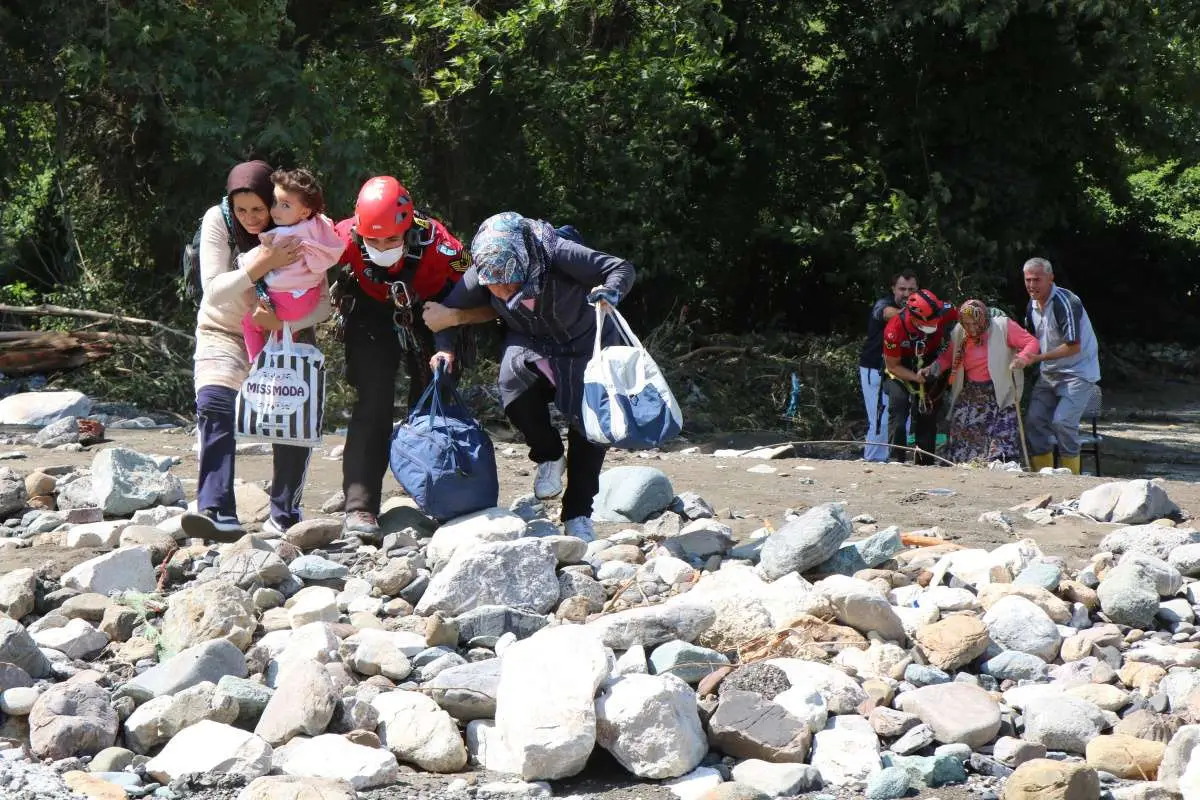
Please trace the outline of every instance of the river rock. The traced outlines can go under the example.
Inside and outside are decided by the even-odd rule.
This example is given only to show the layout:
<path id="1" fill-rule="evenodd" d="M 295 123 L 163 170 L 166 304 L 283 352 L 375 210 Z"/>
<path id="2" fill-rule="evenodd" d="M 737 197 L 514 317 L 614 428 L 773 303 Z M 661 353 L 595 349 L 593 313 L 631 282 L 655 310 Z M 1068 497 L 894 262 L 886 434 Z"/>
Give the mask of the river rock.
<path id="1" fill-rule="evenodd" d="M 609 682 L 595 702 L 597 743 L 609 751 L 623 767 L 637 777 L 658 780 L 682 776 L 698 766 L 708 751 L 708 743 L 697 712 L 695 693 L 678 677 L 632 674 Z"/>
<path id="2" fill-rule="evenodd" d="M 825 504 L 811 509 L 768 536 L 762 547 L 758 569 L 763 578 L 768 581 L 774 581 L 791 572 L 805 572 L 830 559 L 852 532 L 853 527 L 841 505 Z"/>

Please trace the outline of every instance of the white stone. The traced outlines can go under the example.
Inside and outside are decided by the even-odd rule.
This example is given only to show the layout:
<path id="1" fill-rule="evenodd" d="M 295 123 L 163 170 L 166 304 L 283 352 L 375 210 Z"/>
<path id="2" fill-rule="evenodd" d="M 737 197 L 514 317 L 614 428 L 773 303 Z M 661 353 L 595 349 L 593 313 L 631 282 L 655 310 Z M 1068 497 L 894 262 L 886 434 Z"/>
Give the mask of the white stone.
<path id="1" fill-rule="evenodd" d="M 657 780 L 680 777 L 697 767 L 708 751 L 708 743 L 697 712 L 695 692 L 685 683 L 673 675 L 656 676 L 635 674 L 609 681 L 595 702 L 597 742 L 612 754 L 623 767 L 637 777 Z"/>
<path id="2" fill-rule="evenodd" d="M 901 621 L 906 633 L 910 639 L 915 639 L 918 629 L 938 621 L 941 616 L 940 611 L 934 606 L 920 607 L 914 607 L 894 606 L 893 610 Z"/>
<path id="3" fill-rule="evenodd" d="M 366 790 L 395 783 L 399 776 L 398 762 L 389 750 L 356 744 L 337 734 L 323 734 L 312 738 L 298 737 L 274 751 L 273 768 L 290 776 L 324 778 L 346 781 L 357 790 Z"/>
<path id="4" fill-rule="evenodd" d="M 955 588 L 944 586 L 935 586 L 920 592 L 917 598 L 917 606 L 932 606 L 940 612 L 974 610 L 979 608 L 979 603 L 976 595 L 968 590 L 961 588 Z"/>
<path id="5" fill-rule="evenodd" d="M 30 568 L 18 568 L 0 576 L 0 613 L 5 614 L 15 620 L 19 620 L 35 610 L 37 580 L 35 571 Z"/>
<path id="6" fill-rule="evenodd" d="M 111 641 L 108 635 L 98 630 L 84 619 L 76 618 L 70 620 L 66 625 L 55 628 L 45 628 L 32 634 L 34 641 L 41 647 L 49 648 L 63 653 L 73 660 L 86 660 L 96 655 Z"/>
<path id="7" fill-rule="evenodd" d="M 382 675 L 393 680 L 403 680 L 411 674 L 412 666 L 404 650 L 404 634 L 382 630 L 364 629 L 345 640 L 342 650 L 342 657 L 347 666 L 363 676 Z M 422 637 L 421 645 L 423 650 L 425 644 Z"/>
<path id="8" fill-rule="evenodd" d="M 116 550 L 80 563 L 63 575 L 62 586 L 82 592 L 94 592 L 105 595 L 126 590 L 147 593 L 157 589 L 157 581 L 147 548 L 141 547 L 130 547 Z"/>
<path id="9" fill-rule="evenodd" d="M 710 767 L 699 767 L 688 774 L 662 784 L 674 795 L 681 800 L 700 800 L 723 782 L 720 772 Z"/>
<path id="10" fill-rule="evenodd" d="M 321 586 L 310 586 L 303 589 L 294 596 L 288 609 L 290 623 L 294 630 L 314 622 L 337 622 L 339 617 L 337 607 L 336 594 L 332 589 Z"/>
<path id="11" fill-rule="evenodd" d="M 640 572 L 650 575 L 668 585 L 676 584 L 692 576 L 695 570 L 691 565 L 681 559 L 670 556 L 658 556 L 648 560 L 642 567 Z"/>
<path id="12" fill-rule="evenodd" d="M 457 772 L 465 766 L 467 761 L 466 747 L 452 718 L 431 699 L 419 692 L 391 691 L 376 696 L 370 703 L 379 713 L 379 733 L 382 743 L 401 761 L 413 764 L 427 771 L 442 773 Z"/>
<path id="13" fill-rule="evenodd" d="M 732 775 L 734 781 L 764 793 L 769 797 L 790 796 L 799 795 L 813 788 L 812 776 L 815 769 L 809 765 L 786 763 L 773 763 L 755 759 L 748 759 L 733 766 Z"/>
<path id="14" fill-rule="evenodd" d="M 830 713 L 837 714 L 855 714 L 859 705 L 868 698 L 867 694 L 855 680 L 842 671 L 825 664 L 793 658 L 772 658 L 763 662 L 777 667 L 784 671 L 793 687 L 802 686 L 819 692 L 824 699 Z"/>
<path id="15" fill-rule="evenodd" d="M 594 701 L 597 689 L 610 673 L 609 653 L 592 631 L 580 626 L 557 626 L 542 629 L 530 637 L 511 646 L 503 658 L 497 696 L 496 724 L 505 747 L 521 767 L 520 776 L 526 780 L 546 779 L 551 780 L 571 776 L 582 770 L 595 744 L 596 724 Z"/>
<path id="16" fill-rule="evenodd" d="M 824 729 L 827 722 L 829 710 L 825 700 L 821 693 L 811 687 L 801 685 L 792 687 L 780 693 L 773 698 L 773 702 L 781 706 L 795 717 L 807 725 L 811 732 L 816 733 Z"/>
<path id="17" fill-rule="evenodd" d="M 40 693 L 36 687 L 13 687 L 0 692 L 0 711 L 12 716 L 28 716 Z"/>
<path id="18" fill-rule="evenodd" d="M 426 558 L 432 570 L 436 572 L 442 568 L 461 550 L 465 554 L 485 543 L 513 541 L 526 534 L 527 523 L 516 513 L 500 508 L 490 508 L 448 521 L 439 527 L 430 541 L 426 551 Z"/>
<path id="19" fill-rule="evenodd" d="M 839 718 L 835 718 L 826 729 L 815 734 L 810 764 L 820 772 L 823 782 L 828 786 L 838 787 L 863 781 L 872 773 L 882 768 L 879 752 L 878 738 L 868 724 L 865 730 L 852 725 L 836 725 Z"/>
<path id="20" fill-rule="evenodd" d="M 507 748 L 501 738 L 493 720 L 489 719 L 481 719 L 468 722 L 465 733 L 466 745 L 471 759 L 488 771 L 505 774 L 520 774 L 522 766 Z"/>
<path id="21" fill-rule="evenodd" d="M 637 674 L 648 674 L 649 670 L 645 648 L 641 645 L 634 645 L 624 652 L 618 657 L 612 672 L 612 677 Z"/>
<path id="22" fill-rule="evenodd" d="M 1014 650 L 1035 655 L 1048 662 L 1053 662 L 1058 654 L 1062 638 L 1058 628 L 1045 611 L 1029 600 L 1018 595 L 1008 595 L 995 603 L 983 618 L 993 642 L 1005 650 Z"/>
<path id="23" fill-rule="evenodd" d="M 93 523 L 74 525 L 66 531 L 65 546 L 69 548 L 116 548 L 120 542 L 120 533 L 131 524 L 129 520 L 113 520 Z"/>
<path id="24" fill-rule="evenodd" d="M 552 543 L 536 538 L 524 538 L 513 541 L 484 543 L 472 548 L 460 548 L 442 570 L 436 573 L 416 606 L 416 614 L 427 615 L 439 611 L 449 615 L 456 615 L 483 605 L 505 605 L 547 614 L 559 602 L 559 582 L 556 574 L 557 560 Z"/>
<path id="25" fill-rule="evenodd" d="M 841 575 L 834 575 L 823 579 L 814 585 L 814 593 L 828 598 L 838 621 L 863 633 L 876 632 L 888 640 L 902 642 L 907 638 L 902 624 L 885 597 L 875 586 L 863 580 Z"/>
<path id="26" fill-rule="evenodd" d="M 271 768 L 272 749 L 269 744 L 252 733 L 224 724 L 206 720 L 187 727 L 172 738 L 158 755 L 146 763 L 146 772 L 163 785 L 183 775 L 193 773 L 239 774 L 249 780 L 268 774 Z"/>
<path id="27" fill-rule="evenodd" d="M 264 709 L 255 729 L 255 734 L 274 746 L 284 744 L 299 735 L 315 736 L 324 732 L 335 712 L 338 695 L 329 672 L 320 664 L 313 661 L 297 661 L 288 664 L 277 680 L 277 688 Z"/>
<path id="28" fill-rule="evenodd" d="M 237 718 L 239 709 L 237 702 L 233 697 L 216 693 L 216 685 L 208 680 L 174 694 L 151 699 L 141 705 L 124 721 L 125 744 L 136 753 L 147 753 L 160 744 L 169 740 L 182 730 L 203 720 L 208 720 L 231 725 Z"/>
<path id="29" fill-rule="evenodd" d="M 1028 741 L 1044 745 L 1050 750 L 1061 750 L 1081 754 L 1085 753 L 1087 743 L 1100 734 L 1109 724 L 1101 710 L 1093 704 L 1080 698 L 1063 695 L 1059 697 L 1043 699 L 1025 709 L 1025 732 L 1023 738 Z"/>
<path id="30" fill-rule="evenodd" d="M 60 391 L 58 392 L 24 392 L 11 395 L 0 400 L 0 425 L 15 425 L 44 427 L 54 422 L 67 417 L 86 417 L 90 412 L 92 400 L 78 391 Z"/>

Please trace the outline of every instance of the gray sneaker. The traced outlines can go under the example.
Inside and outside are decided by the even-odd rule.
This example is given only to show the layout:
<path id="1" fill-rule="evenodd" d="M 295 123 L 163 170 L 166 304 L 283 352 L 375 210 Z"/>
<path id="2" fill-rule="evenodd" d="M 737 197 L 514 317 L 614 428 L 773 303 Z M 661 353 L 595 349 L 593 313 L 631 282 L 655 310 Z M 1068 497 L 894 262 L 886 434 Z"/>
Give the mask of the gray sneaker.
<path id="1" fill-rule="evenodd" d="M 380 532 L 377 515 L 363 511 L 353 511 L 346 514 L 343 526 L 343 535 L 351 535 L 366 540 L 378 540 Z"/>

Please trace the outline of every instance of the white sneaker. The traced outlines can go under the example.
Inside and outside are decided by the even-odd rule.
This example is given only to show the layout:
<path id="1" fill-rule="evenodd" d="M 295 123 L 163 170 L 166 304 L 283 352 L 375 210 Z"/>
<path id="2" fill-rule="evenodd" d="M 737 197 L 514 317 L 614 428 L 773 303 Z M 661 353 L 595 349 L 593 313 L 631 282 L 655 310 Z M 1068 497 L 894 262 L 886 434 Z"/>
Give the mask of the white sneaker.
<path id="1" fill-rule="evenodd" d="M 564 524 L 565 534 L 580 539 L 585 542 L 591 542 L 595 540 L 595 532 L 592 520 L 588 517 L 581 516 L 567 520 Z"/>
<path id="2" fill-rule="evenodd" d="M 282 537 L 286 530 L 273 518 L 269 516 L 262 526 L 262 532 L 264 535 L 276 538 Z"/>
<path id="3" fill-rule="evenodd" d="M 566 467 L 566 460 L 565 456 L 557 460 L 538 464 L 534 484 L 534 493 L 537 498 L 543 500 L 556 497 L 563 492 L 563 477 Z"/>

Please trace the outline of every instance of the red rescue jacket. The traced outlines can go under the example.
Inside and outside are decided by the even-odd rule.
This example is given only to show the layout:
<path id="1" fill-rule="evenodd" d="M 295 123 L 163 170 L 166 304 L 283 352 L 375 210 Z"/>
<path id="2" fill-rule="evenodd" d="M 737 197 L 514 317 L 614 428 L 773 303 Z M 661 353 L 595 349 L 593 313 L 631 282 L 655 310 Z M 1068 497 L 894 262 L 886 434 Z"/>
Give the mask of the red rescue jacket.
<path id="1" fill-rule="evenodd" d="M 439 299 L 457 282 L 471 265 L 470 254 L 439 220 L 417 211 L 414 215 L 414 224 L 406 234 L 406 257 L 386 271 L 388 281 L 398 280 L 406 270 L 412 273 L 408 288 L 417 296 L 414 300 Z M 367 277 L 366 269 L 370 261 L 361 240 L 353 230 L 354 218 L 348 218 L 336 224 L 335 231 L 347 246 L 338 264 L 350 266 L 359 285 L 367 295 L 381 302 L 390 301 L 388 284 Z"/>

